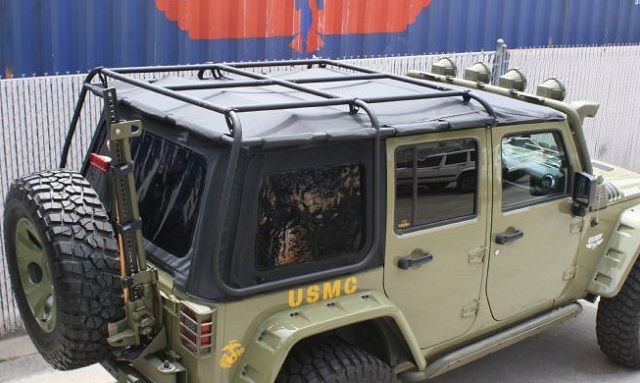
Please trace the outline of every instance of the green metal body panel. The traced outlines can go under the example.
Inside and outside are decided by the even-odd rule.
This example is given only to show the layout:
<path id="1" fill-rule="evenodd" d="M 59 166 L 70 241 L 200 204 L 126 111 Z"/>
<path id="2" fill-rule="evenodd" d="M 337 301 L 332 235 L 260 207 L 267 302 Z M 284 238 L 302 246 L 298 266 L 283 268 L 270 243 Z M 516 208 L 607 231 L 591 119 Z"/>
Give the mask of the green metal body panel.
<path id="1" fill-rule="evenodd" d="M 609 298 L 618 294 L 626 278 L 637 259 L 640 252 L 640 203 L 623 211 L 620 215 L 609 238 L 604 252 L 601 256 L 591 282 L 587 288 L 590 293 Z M 600 241 L 600 237 L 594 237 L 594 241 Z"/>
<path id="2" fill-rule="evenodd" d="M 391 318 L 396 322 L 416 359 L 416 363 L 419 368 L 424 368 L 426 364 L 420 353 L 418 346 L 413 336 L 412 331 L 401 312 L 393 303 L 380 292 L 372 291 L 365 291 L 316 304 L 308 305 L 278 313 L 271 316 L 262 323 L 246 348 L 246 352 L 240 361 L 230 380 L 234 382 L 271 382 L 275 379 L 282 364 L 293 346 L 298 342 L 308 337 L 352 324 L 372 319 L 387 317 Z"/>

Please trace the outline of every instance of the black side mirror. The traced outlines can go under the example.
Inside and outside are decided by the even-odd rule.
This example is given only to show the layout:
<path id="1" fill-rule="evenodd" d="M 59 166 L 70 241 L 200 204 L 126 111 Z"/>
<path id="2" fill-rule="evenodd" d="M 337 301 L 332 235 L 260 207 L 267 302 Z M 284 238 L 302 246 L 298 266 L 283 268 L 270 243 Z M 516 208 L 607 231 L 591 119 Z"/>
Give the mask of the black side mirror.
<path id="1" fill-rule="evenodd" d="M 576 172 L 574 175 L 572 197 L 573 202 L 572 211 L 573 215 L 584 217 L 591 209 L 596 200 L 597 178 L 593 175 L 583 172 Z"/>

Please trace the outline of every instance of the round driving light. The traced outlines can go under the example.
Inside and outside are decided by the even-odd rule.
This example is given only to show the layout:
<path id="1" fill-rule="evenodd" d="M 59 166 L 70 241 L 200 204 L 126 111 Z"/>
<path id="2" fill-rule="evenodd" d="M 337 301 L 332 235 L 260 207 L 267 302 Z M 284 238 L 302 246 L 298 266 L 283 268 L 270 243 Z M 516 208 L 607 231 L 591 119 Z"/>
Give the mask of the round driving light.
<path id="1" fill-rule="evenodd" d="M 536 95 L 561 101 L 565 100 L 566 94 L 566 88 L 558 79 L 554 78 L 550 78 L 545 80 L 542 84 L 538 85 L 536 91 Z"/>
<path id="2" fill-rule="evenodd" d="M 511 69 L 503 75 L 499 77 L 499 86 L 503 88 L 514 89 L 520 91 L 524 91 L 527 84 L 527 80 L 524 74 L 518 69 Z"/>
<path id="3" fill-rule="evenodd" d="M 457 67 L 453 61 L 448 57 L 443 57 L 436 63 L 432 64 L 431 69 L 431 73 L 439 75 L 450 76 L 457 76 Z"/>
<path id="4" fill-rule="evenodd" d="M 481 62 L 477 62 L 470 67 L 465 69 L 463 78 L 466 80 L 487 83 L 489 83 L 491 75 L 491 71 L 487 65 Z"/>

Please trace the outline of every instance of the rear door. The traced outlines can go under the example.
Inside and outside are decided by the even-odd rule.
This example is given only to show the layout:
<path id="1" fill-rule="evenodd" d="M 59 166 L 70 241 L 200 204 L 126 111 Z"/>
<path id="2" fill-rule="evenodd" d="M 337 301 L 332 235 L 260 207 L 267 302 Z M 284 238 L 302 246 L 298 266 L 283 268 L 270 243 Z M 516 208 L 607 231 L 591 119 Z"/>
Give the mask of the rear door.
<path id="1" fill-rule="evenodd" d="M 487 145 L 488 129 L 480 128 L 471 130 L 389 139 L 387 143 L 387 171 L 388 177 L 387 204 L 390 212 L 387 220 L 386 237 L 386 252 L 384 284 L 387 295 L 401 309 L 414 331 L 421 347 L 425 348 L 460 336 L 469 330 L 476 316 L 481 287 L 490 202 L 487 164 L 490 151 Z M 447 154 L 453 152 L 478 154 L 471 157 L 475 160 L 466 171 L 472 171 L 473 186 L 463 193 L 454 181 L 444 187 L 422 187 L 424 182 L 419 173 L 421 159 Z"/>

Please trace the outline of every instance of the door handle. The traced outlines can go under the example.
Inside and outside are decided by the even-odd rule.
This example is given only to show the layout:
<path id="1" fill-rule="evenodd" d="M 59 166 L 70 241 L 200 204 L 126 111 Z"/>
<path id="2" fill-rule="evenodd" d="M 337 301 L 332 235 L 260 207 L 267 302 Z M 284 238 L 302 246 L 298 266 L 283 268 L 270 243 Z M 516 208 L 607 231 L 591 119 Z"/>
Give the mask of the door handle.
<path id="1" fill-rule="evenodd" d="M 406 270 L 412 267 L 427 263 L 433 260 L 433 254 L 427 252 L 422 255 L 418 257 L 412 257 L 411 255 L 407 256 L 399 257 L 397 265 L 401 270 Z"/>
<path id="2" fill-rule="evenodd" d="M 514 241 L 523 237 L 524 233 L 523 231 L 514 227 L 510 227 L 503 233 L 496 234 L 495 241 L 498 244 L 505 244 Z"/>

